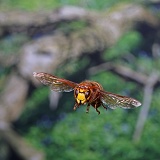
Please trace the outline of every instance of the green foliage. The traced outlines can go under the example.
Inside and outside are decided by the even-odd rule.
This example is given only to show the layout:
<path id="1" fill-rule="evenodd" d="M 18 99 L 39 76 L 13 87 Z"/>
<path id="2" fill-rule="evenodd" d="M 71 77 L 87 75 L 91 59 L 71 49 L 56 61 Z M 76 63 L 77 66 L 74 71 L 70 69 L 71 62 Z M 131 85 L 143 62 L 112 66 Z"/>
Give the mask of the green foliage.
<path id="1" fill-rule="evenodd" d="M 136 119 L 138 111 L 131 111 L 127 112 L 122 109 L 112 110 L 114 111 L 108 110 L 107 112 L 101 107 L 101 114 L 97 116 L 97 114 L 92 107 L 89 114 L 84 114 L 84 107 L 82 107 L 75 112 L 69 114 L 60 121 L 48 132 L 48 130 L 40 130 L 36 127 L 30 129 L 30 131 L 27 136 L 30 142 L 31 142 L 40 149 L 47 153 L 47 159 L 63 159 L 70 160 L 79 158 L 85 160 L 108 159 L 114 159 L 127 160 L 129 159 L 136 160 L 144 158 L 148 160 L 151 159 L 156 159 L 160 154 L 158 148 L 160 144 L 159 139 L 159 134 L 158 134 L 160 130 L 158 126 L 156 127 L 150 123 L 154 118 L 150 120 L 147 124 L 141 141 L 139 144 L 133 144 L 131 136 L 133 132 Z"/>
<path id="2" fill-rule="evenodd" d="M 142 38 L 139 32 L 133 31 L 131 31 L 127 33 L 122 36 L 115 45 L 106 51 L 103 57 L 104 57 L 105 60 L 109 60 L 114 58 L 118 58 L 128 54 L 129 53 L 137 47 L 139 46 L 142 40 Z"/>
<path id="3" fill-rule="evenodd" d="M 83 30 L 87 25 L 85 21 L 73 21 L 75 22 L 65 23 L 67 22 L 62 23 L 64 22 L 60 23 L 60 24 L 58 28 L 58 31 L 68 34 L 71 32 L 74 32 L 78 30 Z"/>
<path id="4" fill-rule="evenodd" d="M 127 159 L 138 160 L 144 159 L 148 160 L 153 159 L 157 159 L 160 155 L 159 148 L 158 150 L 160 144 L 159 139 L 160 138 L 159 134 L 160 130 L 159 125 L 160 121 L 158 117 L 160 112 L 159 111 L 159 102 L 155 101 L 151 109 L 148 120 L 145 127 L 142 138 L 140 143 L 136 144 L 132 142 L 132 136 L 134 129 L 139 110 L 138 108 L 134 110 L 126 110 L 122 109 L 110 110 L 105 111 L 103 108 L 100 108 L 101 114 L 98 116 L 93 107 L 90 108 L 90 113 L 86 115 L 85 111 L 86 107 L 82 106 L 74 112 L 67 114 L 63 114 L 59 117 L 61 117 L 55 125 L 48 128 L 44 126 L 42 127 L 32 126 L 29 130 L 25 136 L 33 145 L 42 150 L 46 153 L 48 159 L 63 159 L 70 160 L 79 158 L 85 160 L 108 159 L 129 160 Z M 67 106 L 64 101 L 64 105 L 61 107 Z M 158 98 L 159 98 L 160 94 L 157 94 Z"/>
<path id="5" fill-rule="evenodd" d="M 99 158 L 103 159 L 110 158 L 113 153 L 109 152 L 114 148 L 113 144 L 118 140 L 121 135 L 126 136 L 126 139 L 129 139 L 129 133 L 131 132 L 131 128 L 126 120 L 122 126 L 122 121 L 118 121 L 123 118 L 126 113 L 121 110 L 114 111 L 114 113 L 110 111 L 106 112 L 101 109 L 101 114 L 99 117 L 92 107 L 90 110 L 90 114 L 84 114 L 84 107 L 82 107 L 75 112 L 70 114 L 69 114 L 56 125 L 51 131 L 48 136 L 44 133 L 37 130 L 37 128 L 32 128 L 27 136 L 33 143 L 35 145 L 39 148 L 44 150 L 47 154 L 47 159 L 65 159 L 67 160 L 76 159 L 76 157 L 80 157 L 80 159 L 88 160 L 91 159 L 95 160 Z M 46 144 L 42 142 L 48 137 L 50 143 Z M 36 139 L 41 142 L 41 145 L 35 142 Z M 116 117 L 113 119 L 114 115 Z M 49 150 L 52 148 L 52 151 Z"/>
<path id="6" fill-rule="evenodd" d="M 73 74 L 71 75 L 77 74 L 75 73 L 82 71 L 80 70 L 84 70 L 89 63 L 91 61 L 86 57 L 85 56 L 80 59 L 73 59 L 69 60 L 69 63 L 68 61 L 61 65 L 59 67 L 57 70 L 57 72 L 55 72 L 55 76 L 56 75 L 60 77 L 64 77 Z"/>
<path id="7" fill-rule="evenodd" d="M 111 92 L 118 93 L 124 95 L 128 94 L 127 95 L 131 94 L 132 90 L 134 93 L 134 91 L 136 88 L 136 87 L 135 83 L 131 82 L 127 82 L 127 87 L 126 85 L 126 81 L 118 76 L 110 72 L 102 72 L 100 73 L 95 75 L 90 78 L 93 80 L 98 82 L 103 85 L 104 90 Z M 133 97 L 133 92 L 132 95 Z M 135 94 L 134 96 L 136 96 Z M 122 85 L 119 85 L 120 84 Z M 138 96 L 137 97 L 138 99 Z"/>
<path id="8" fill-rule="evenodd" d="M 41 10 L 43 9 L 44 11 L 44 8 L 48 9 L 52 9 L 57 7 L 59 6 L 59 2 L 56 0 L 44 0 L 46 1 L 40 0 L 33 0 L 35 1 L 29 0 L 25 1 L 19 0 L 1 0 L 0 3 L 1 7 L 0 8 L 4 10 L 5 9 L 11 9 L 11 8 L 26 10 Z"/>
<path id="9" fill-rule="evenodd" d="M 46 1 L 40 0 L 29 0 L 25 1 L 19 0 L 1 0 L 0 3 L 0 9 L 14 9 L 12 8 L 27 10 L 42 10 L 46 9 L 46 10 L 50 9 L 50 10 L 61 6 L 70 5 L 78 6 L 86 8 L 100 10 L 108 8 L 118 3 L 121 3 L 122 1 L 115 0 L 109 1 L 111 0 L 100 0 L 102 1 L 96 0 L 83 0 L 79 1 L 75 0 L 44 0 Z M 123 2 L 132 2 L 134 1 L 128 0 L 123 0 Z"/>
<path id="10" fill-rule="evenodd" d="M 52 113 L 49 110 L 49 104 L 47 102 L 48 97 L 49 93 L 49 89 L 46 87 L 42 87 L 35 90 L 35 91 L 27 101 L 25 107 L 25 108 L 19 120 L 16 125 L 18 126 L 16 127 L 21 129 L 21 133 L 25 133 L 27 129 L 35 125 L 35 121 L 37 121 L 38 117 L 40 117 L 42 115 Z"/>
<path id="11" fill-rule="evenodd" d="M 142 71 L 140 72 L 142 72 L 149 75 L 151 72 L 156 71 L 158 72 L 156 73 L 159 73 L 160 67 L 160 61 L 159 57 L 155 58 L 153 58 L 146 56 L 142 56 L 138 58 L 137 61 L 136 65 L 140 68 L 138 69 Z"/>
<path id="12" fill-rule="evenodd" d="M 154 67 L 152 66 L 154 66 L 154 62 L 151 58 L 147 57 L 140 57 L 137 61 L 137 65 L 139 65 L 140 70 L 144 73 L 148 74 L 152 72 Z"/>
<path id="13" fill-rule="evenodd" d="M 20 35 L 21 34 L 17 35 L 13 35 L 9 37 L 3 38 L 5 39 L 0 40 L 0 47 L 1 53 L 3 53 L 5 55 L 13 54 L 15 55 L 19 50 L 20 46 L 22 46 L 26 41 L 27 43 L 28 38 L 24 35 Z"/>

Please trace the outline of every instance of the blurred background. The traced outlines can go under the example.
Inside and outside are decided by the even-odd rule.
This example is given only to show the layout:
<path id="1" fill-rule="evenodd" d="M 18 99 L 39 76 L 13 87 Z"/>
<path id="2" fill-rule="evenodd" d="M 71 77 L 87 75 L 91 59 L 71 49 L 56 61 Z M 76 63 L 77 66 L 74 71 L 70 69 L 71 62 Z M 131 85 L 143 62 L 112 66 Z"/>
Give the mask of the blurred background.
<path id="1" fill-rule="evenodd" d="M 104 160 L 108 160 L 112 159 L 117 160 L 152 160 L 159 159 L 160 155 L 160 100 L 160 80 L 159 76 L 160 68 L 160 1 L 147 0 L 145 1 L 138 1 L 123 0 L 119 2 L 118 0 L 83 0 L 79 1 L 73 0 L 29 0 L 25 1 L 19 0 L 0 0 L 0 160 L 50 160 L 54 159 L 59 160 L 95 160 L 99 159 Z M 46 72 L 78 83 L 86 79 L 97 81 L 104 87 L 104 90 L 115 93 L 132 97 L 142 102 L 142 106 L 131 110 L 126 110 L 119 107 L 115 110 L 100 108 L 101 113 L 99 116 L 92 106 L 88 115 L 86 112 L 86 106 L 82 106 L 73 112 L 74 101 L 73 92 L 67 93 L 57 93 L 50 91 L 50 88 L 39 83 L 32 75 L 33 71 L 38 72 Z"/>

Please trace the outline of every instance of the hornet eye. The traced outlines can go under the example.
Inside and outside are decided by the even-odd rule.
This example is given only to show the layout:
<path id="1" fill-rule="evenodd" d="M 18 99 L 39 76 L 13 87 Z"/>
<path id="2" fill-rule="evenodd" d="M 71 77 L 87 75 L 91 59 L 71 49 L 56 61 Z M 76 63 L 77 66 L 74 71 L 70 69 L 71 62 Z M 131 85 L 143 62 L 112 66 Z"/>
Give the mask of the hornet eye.
<path id="1" fill-rule="evenodd" d="M 77 96 L 79 92 L 76 88 L 75 93 L 76 97 Z"/>
<path id="2" fill-rule="evenodd" d="M 88 98 L 90 94 L 90 92 L 88 91 L 85 92 L 85 97 Z"/>

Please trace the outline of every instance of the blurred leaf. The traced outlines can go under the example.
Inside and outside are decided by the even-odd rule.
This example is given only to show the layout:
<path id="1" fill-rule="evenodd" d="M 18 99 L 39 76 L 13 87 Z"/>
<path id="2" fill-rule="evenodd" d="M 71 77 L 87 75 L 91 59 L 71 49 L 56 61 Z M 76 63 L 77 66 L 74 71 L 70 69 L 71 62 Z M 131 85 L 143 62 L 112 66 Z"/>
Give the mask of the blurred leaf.
<path id="1" fill-rule="evenodd" d="M 16 53 L 20 50 L 19 49 L 22 45 L 28 41 L 28 38 L 24 35 L 14 35 L 7 37 L 0 41 L 0 49 L 2 53 L 2 54 L 6 55 L 9 54 L 7 55 L 12 54 L 18 54 Z"/>
<path id="2" fill-rule="evenodd" d="M 101 114 L 99 117 L 93 108 L 90 109 L 90 113 L 86 114 L 84 111 L 84 107 L 80 107 L 76 112 L 70 114 L 59 122 L 52 130 L 50 135 L 51 139 L 51 143 L 47 147 L 43 144 L 38 144 L 35 146 L 43 146 L 47 154 L 48 158 L 65 159 L 74 159 L 77 157 L 81 157 L 81 159 L 95 159 L 99 158 L 104 159 L 110 158 L 114 155 L 118 155 L 119 153 L 124 151 L 124 148 L 129 150 L 128 146 L 129 145 L 132 146 L 132 145 L 129 139 L 129 136 L 131 132 L 131 127 L 129 127 L 127 133 L 124 129 L 123 120 L 125 125 L 125 126 L 129 126 L 126 118 L 125 122 L 124 119 L 127 115 L 127 112 L 124 112 L 121 108 L 113 111 L 108 110 L 107 112 L 101 107 Z M 27 136 L 32 142 L 32 138 L 39 140 L 41 142 L 45 137 L 42 132 L 36 133 L 39 137 L 33 136 L 35 135 L 35 131 L 31 129 Z M 121 146 L 113 146 L 117 144 L 115 142 L 119 143 L 124 146 L 122 149 Z M 125 137 L 123 142 L 121 142 L 121 137 Z M 123 145 L 124 142 L 128 143 L 128 145 Z M 48 151 L 52 148 L 52 152 Z M 125 153 L 124 155 L 123 159 L 125 157 Z M 112 152 L 109 151 L 112 150 Z"/>
<path id="3" fill-rule="evenodd" d="M 91 79 L 100 83 L 103 87 L 103 89 L 109 92 L 118 93 L 116 94 L 128 95 L 128 97 L 131 93 L 131 92 L 135 90 L 136 86 L 136 84 L 132 82 L 127 81 L 127 82 L 119 76 L 114 74 L 110 72 L 102 72 L 100 73 L 95 75 L 91 77 Z M 119 85 L 120 84 L 122 85 Z"/>
<path id="4" fill-rule="evenodd" d="M 148 74 L 152 72 L 155 68 L 153 67 L 155 66 L 154 62 L 151 58 L 147 57 L 142 57 L 144 56 L 140 57 L 137 59 L 137 63 L 136 64 L 139 68 L 140 71 L 146 74 Z"/>
<path id="5" fill-rule="evenodd" d="M 63 64 L 61 64 L 57 70 L 58 71 L 54 74 L 60 77 L 65 77 L 72 74 L 73 75 L 77 73 L 81 70 L 84 70 L 90 62 L 90 60 L 85 56 L 80 59 L 73 59 L 69 60 L 69 64 L 68 62 L 66 62 Z"/>
<path id="6" fill-rule="evenodd" d="M 142 40 L 142 38 L 139 32 L 134 31 L 130 31 L 132 32 L 129 32 L 123 35 L 114 46 L 109 49 L 104 53 L 103 57 L 106 61 L 107 60 L 115 58 L 121 57 L 129 53 L 133 50 L 139 46 Z"/>
<path id="7" fill-rule="evenodd" d="M 25 1 L 19 0 L 1 0 L 0 3 L 0 8 L 3 9 L 9 9 L 14 8 L 26 10 L 46 10 L 56 8 L 61 6 L 70 5 L 78 6 L 86 8 L 100 10 L 108 8 L 118 3 L 122 3 L 121 1 L 115 0 L 109 1 L 111 0 L 100 0 L 102 1 L 96 0 L 83 0 L 79 1 L 75 0 L 44 0 L 46 1 L 40 0 L 33 0 L 35 1 L 29 0 Z M 123 2 L 133 2 L 130 0 L 123 0 Z M 137 0 L 136 0 L 137 2 L 139 1 Z"/>
<path id="8" fill-rule="evenodd" d="M 58 26 L 58 31 L 65 33 L 65 34 L 69 34 L 70 32 L 74 32 L 78 30 L 83 30 L 86 26 L 87 25 L 85 21 L 76 21 L 72 22 L 69 23 L 67 22 L 68 23 L 64 22 L 60 23 L 59 28 Z"/>
<path id="9" fill-rule="evenodd" d="M 43 88 L 39 88 L 33 92 L 33 93 L 29 99 L 27 100 L 25 108 L 22 114 L 19 119 L 16 123 L 16 126 L 19 128 L 21 128 L 21 132 L 25 132 L 30 127 L 35 124 L 38 119 L 41 115 L 45 115 L 46 112 L 51 112 L 47 110 L 49 110 L 48 103 L 45 108 L 44 105 L 46 104 L 46 100 L 48 97 L 49 92 L 49 88 L 47 87 L 41 87 Z"/>

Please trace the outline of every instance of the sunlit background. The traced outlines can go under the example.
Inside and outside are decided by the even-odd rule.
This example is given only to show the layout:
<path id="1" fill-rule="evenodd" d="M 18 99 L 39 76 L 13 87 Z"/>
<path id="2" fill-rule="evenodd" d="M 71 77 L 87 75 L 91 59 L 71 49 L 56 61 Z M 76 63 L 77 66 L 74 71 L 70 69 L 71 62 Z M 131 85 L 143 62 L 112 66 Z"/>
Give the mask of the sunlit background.
<path id="1" fill-rule="evenodd" d="M 140 160 L 158 160 L 160 156 L 160 81 L 159 77 L 160 65 L 160 2 L 151 1 L 136 1 L 124 0 L 119 2 L 118 0 L 83 0 L 79 1 L 73 0 L 28 0 L 24 1 L 20 0 L 1 0 L 0 3 L 0 160 L 50 160 L 54 159 L 59 160 Z M 86 114 L 86 106 L 82 106 L 75 111 L 73 109 L 75 101 L 73 92 L 67 93 L 57 93 L 50 91 L 50 88 L 39 83 L 32 75 L 34 71 L 39 72 L 46 72 L 78 83 L 86 79 L 97 81 L 103 86 L 104 90 L 118 94 L 135 98 L 141 102 L 143 106 L 130 110 L 126 110 L 119 107 L 115 110 L 100 108 L 101 115 L 98 115 L 94 108 L 90 107 L 89 114 Z"/>

